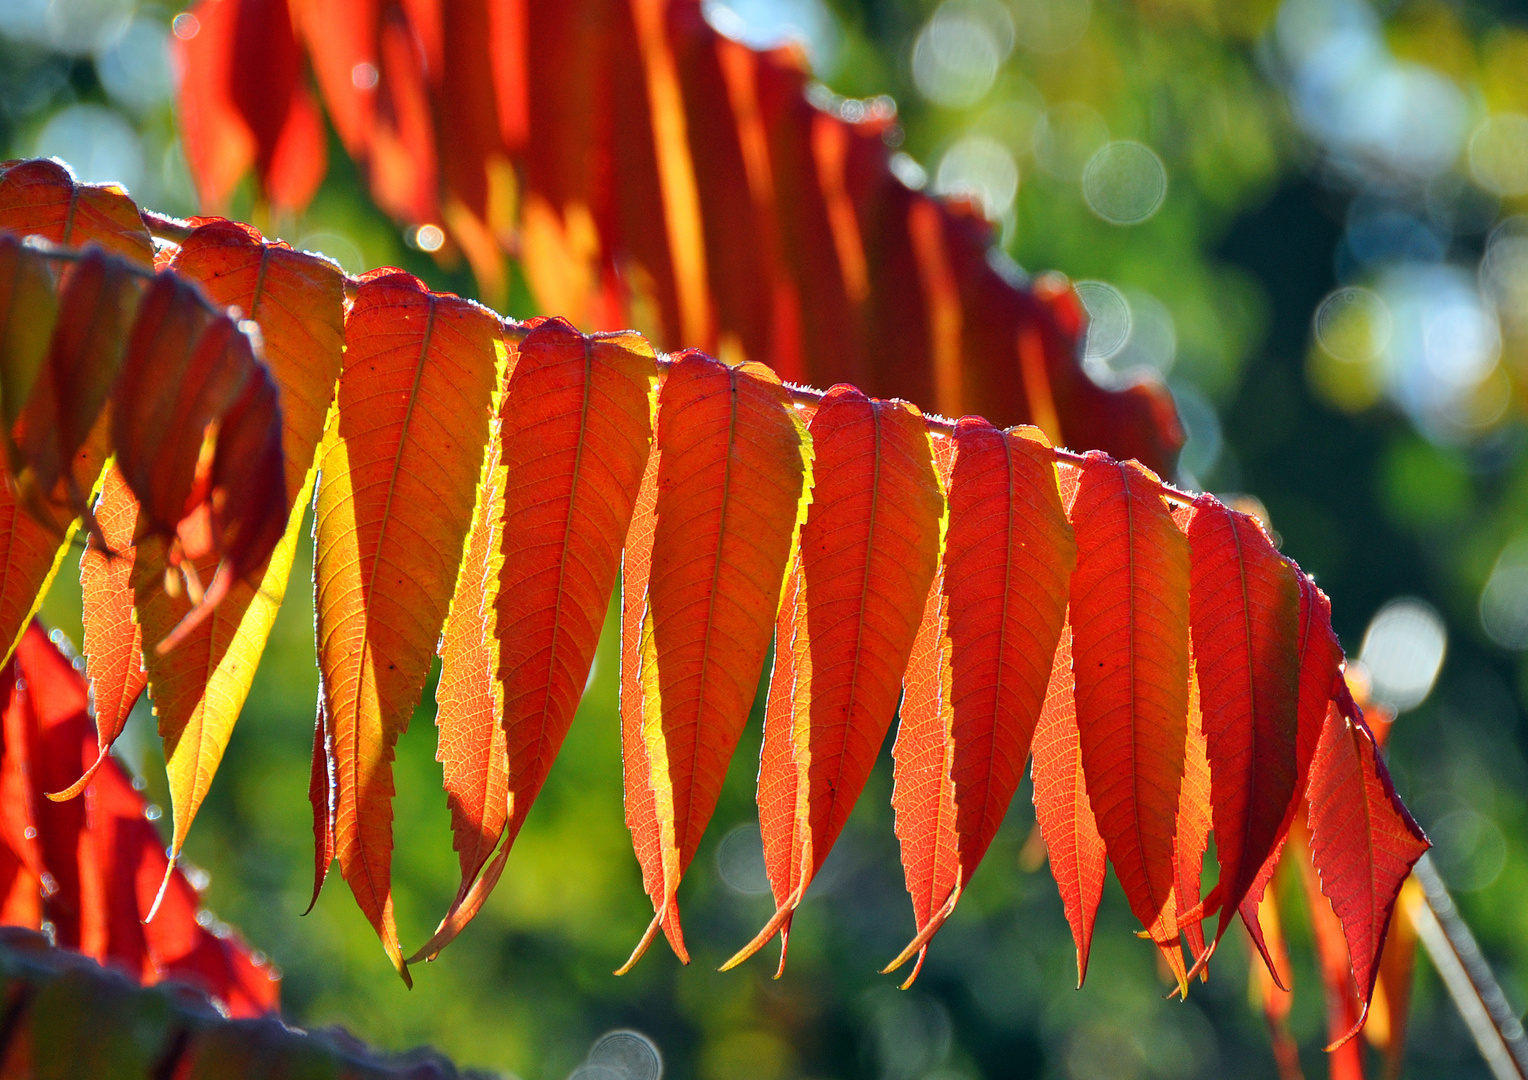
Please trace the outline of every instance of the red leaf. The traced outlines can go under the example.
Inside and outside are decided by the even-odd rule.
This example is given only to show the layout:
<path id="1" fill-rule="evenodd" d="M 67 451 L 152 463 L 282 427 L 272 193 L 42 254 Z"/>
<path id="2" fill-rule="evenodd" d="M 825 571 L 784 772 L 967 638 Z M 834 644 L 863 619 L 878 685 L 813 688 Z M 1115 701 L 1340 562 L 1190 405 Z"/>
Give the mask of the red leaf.
<path id="1" fill-rule="evenodd" d="M 561 746 L 582 695 L 609 604 L 651 439 L 651 392 L 657 369 L 651 349 L 635 334 L 584 337 L 561 318 L 535 324 L 521 343 L 500 414 L 505 493 L 493 618 L 498 638 L 495 678 L 501 680 L 510 801 L 501 851 L 415 959 L 432 955 L 459 933 L 486 899 Z"/>
<path id="2" fill-rule="evenodd" d="M 448 609 L 471 520 L 486 438 L 500 342 L 500 324 L 487 310 L 453 296 L 432 294 L 410 275 L 385 269 L 364 277 L 346 325 L 346 353 L 338 391 L 337 424 L 325 440 L 315 515 L 315 594 L 319 665 L 336 766 L 335 839 L 341 870 L 401 976 L 408 980 L 393 921 L 391 888 L 393 748 L 420 699 Z"/>
<path id="3" fill-rule="evenodd" d="M 1279 863 L 1283 843 L 1300 807 L 1304 805 L 1311 763 L 1324 726 L 1333 687 L 1342 677 L 1343 653 L 1330 624 L 1330 602 L 1309 576 L 1297 570 L 1300 597 L 1298 650 L 1300 670 L 1297 715 L 1295 793 L 1287 806 L 1278 833 L 1279 841 L 1265 859 L 1241 906 L 1240 915 L 1275 982 L 1280 978 L 1273 958 L 1265 948 L 1257 914 L 1259 902 Z"/>
<path id="4" fill-rule="evenodd" d="M 848 386 L 830 389 L 809 424 L 815 450 L 813 500 L 802 533 L 797 584 L 788 588 L 776 630 L 777 656 L 767 708 L 758 797 L 767 869 L 778 908 L 770 923 L 727 966 L 742 962 L 778 932 L 785 941 L 791 915 L 838 836 L 862 790 L 897 707 L 901 681 L 918 629 L 924 599 L 937 568 L 943 500 L 932 462 L 929 436 L 917 410 L 902 403 L 869 399 Z"/>
<path id="5" fill-rule="evenodd" d="M 1255 519 L 1222 506 L 1212 495 L 1196 498 L 1187 530 L 1191 564 L 1190 614 L 1193 651 L 1211 779 L 1211 801 L 1220 873 L 1221 910 L 1212 952 L 1266 861 L 1281 840 L 1288 806 L 1297 798 L 1296 739 L 1299 690 L 1299 587 L 1295 570 L 1277 552 Z"/>
<path id="6" fill-rule="evenodd" d="M 1344 687 L 1339 684 L 1333 708 L 1329 710 L 1311 769 L 1308 796 L 1312 854 L 1321 889 L 1341 922 L 1361 1007 L 1356 1023 L 1334 1041 L 1343 1042 L 1357 1032 L 1367 1011 L 1379 970 L 1378 960 L 1399 891 L 1413 864 L 1431 845 L 1398 798 L 1372 736 Z"/>
<path id="7" fill-rule="evenodd" d="M 303 209 L 316 191 L 327 169 L 323 126 L 317 105 L 304 82 L 301 57 L 286 0 L 204 0 L 191 8 L 195 31 L 188 39 L 176 33 L 170 43 L 181 73 L 178 101 L 188 164 L 203 205 L 223 209 L 242 175 L 253 165 L 262 190 L 276 207 L 289 212 Z"/>
<path id="8" fill-rule="evenodd" d="M 1059 495 L 1055 460 L 1043 435 L 1033 429 L 1004 434 L 979 419 L 961 419 L 952 438 L 935 440 L 942 475 L 948 477 L 949 519 L 942 569 L 931 588 L 908 672 L 894 757 L 896 764 L 893 800 L 906 878 L 919 933 L 890 968 L 924 951 L 986 853 L 1018 786 L 1044 699 L 1066 609 L 1067 584 L 1075 559 L 1075 543 Z"/>
<path id="9" fill-rule="evenodd" d="M 654 456 L 624 559 L 621 703 L 627 821 L 656 916 L 623 972 L 637 961 L 660 924 L 680 958 L 685 959 L 676 890 L 697 849 L 756 693 L 779 606 L 781 585 L 804 509 L 810 450 L 784 387 L 770 370 L 754 363 L 731 368 L 696 352 L 685 352 L 669 370 L 659 397 Z"/>
<path id="10" fill-rule="evenodd" d="M 1051 872 L 1059 889 L 1076 948 L 1078 987 L 1082 987 L 1087 969 L 1094 924 L 1103 889 L 1106 870 L 1106 852 L 1086 790 L 1076 718 L 1071 628 L 1069 623 L 1063 626 L 1045 699 L 1035 733 L 1033 775 L 1036 815 L 1046 846 Z"/>
<path id="11" fill-rule="evenodd" d="M 1189 563 L 1187 541 L 1167 511 L 1157 477 L 1134 463 L 1118 463 L 1095 451 L 1085 461 L 1071 518 L 1078 528 L 1078 563 L 1072 579 L 1071 611 L 1077 716 L 1088 792 L 1108 853 L 1132 910 L 1158 943 L 1177 940 L 1177 927 L 1172 901 L 1174 881 L 1174 838 L 1184 759 L 1189 665 L 1188 617 Z"/>

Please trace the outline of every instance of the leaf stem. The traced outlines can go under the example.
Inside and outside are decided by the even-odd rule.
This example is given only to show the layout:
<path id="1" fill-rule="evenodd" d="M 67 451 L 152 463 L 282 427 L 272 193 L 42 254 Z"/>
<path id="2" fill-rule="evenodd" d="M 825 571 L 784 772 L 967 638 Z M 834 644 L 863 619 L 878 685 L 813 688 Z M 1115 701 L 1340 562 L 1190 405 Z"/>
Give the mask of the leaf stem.
<path id="1" fill-rule="evenodd" d="M 190 222 L 148 210 L 140 210 L 141 215 L 146 227 L 155 238 L 177 244 L 184 242 L 196 228 Z M 813 408 L 823 400 L 825 392 L 808 386 L 786 383 L 787 390 L 794 404 Z M 957 421 L 934 414 L 923 413 L 924 421 L 929 430 L 944 436 L 953 435 Z M 1165 482 L 1161 484 L 1161 495 L 1167 502 L 1181 506 L 1191 506 L 1195 495 L 1178 490 Z M 506 338 L 519 341 L 528 331 L 525 325 L 515 320 L 499 316 Z M 1056 461 L 1074 465 L 1084 464 L 1084 455 L 1062 447 L 1053 447 L 1051 452 Z M 354 300 L 359 286 L 359 279 L 346 273 L 343 278 L 347 299 Z M 673 363 L 666 354 L 659 353 L 657 359 L 660 371 L 666 370 Z"/>

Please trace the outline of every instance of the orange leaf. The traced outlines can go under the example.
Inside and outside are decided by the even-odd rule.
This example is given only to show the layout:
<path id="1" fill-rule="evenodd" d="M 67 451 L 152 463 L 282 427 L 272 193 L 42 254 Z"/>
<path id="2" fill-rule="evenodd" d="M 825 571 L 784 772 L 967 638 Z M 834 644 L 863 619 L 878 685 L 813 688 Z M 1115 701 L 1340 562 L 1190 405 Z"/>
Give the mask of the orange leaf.
<path id="1" fill-rule="evenodd" d="M 1017 790 L 1044 700 L 1066 608 L 1067 583 L 1075 561 L 1075 542 L 1061 502 L 1054 459 L 1044 436 L 1032 429 L 1006 434 L 974 417 L 960 420 L 953 438 L 934 441 L 942 475 L 949 480 L 949 519 L 942 570 L 931 587 L 908 671 L 894 756 L 896 764 L 893 802 L 907 885 L 913 899 L 918 935 L 890 967 L 924 951 L 982 860 Z"/>
<path id="2" fill-rule="evenodd" d="M 1379 972 L 1379 957 L 1399 891 L 1412 866 L 1431 844 L 1400 802 L 1372 736 L 1343 685 L 1339 684 L 1311 768 L 1308 796 L 1312 855 L 1321 889 L 1341 923 L 1359 1002 L 1359 1014 L 1349 1031 L 1335 1033 L 1334 1042 L 1348 1041 L 1363 1023 Z"/>
<path id="3" fill-rule="evenodd" d="M 1363 1022 L 1352 966 L 1340 920 L 1322 890 L 1311 856 L 1311 837 L 1304 821 L 1297 820 L 1291 826 L 1287 846 L 1299 872 L 1307 904 L 1318 969 L 1324 987 L 1329 1045 L 1328 1080 L 1364 1080 L 1364 1056 L 1362 1042 L 1351 1039 Z"/>
<path id="4" fill-rule="evenodd" d="M 651 494 L 651 532 L 640 508 L 623 563 L 630 580 L 623 591 L 621 700 L 627 819 L 653 908 L 678 956 L 687 961 L 678 915 L 677 888 L 699 845 L 756 693 L 779 606 L 782 581 L 804 511 L 810 449 L 783 386 L 770 370 L 754 363 L 731 368 L 696 352 L 686 352 L 669 369 L 659 399 Z M 640 957 L 650 932 L 625 967 Z"/>
<path id="5" fill-rule="evenodd" d="M 442 663 L 436 694 L 439 740 L 436 758 L 443 765 L 443 780 L 452 821 L 453 845 L 459 856 L 461 881 L 451 909 L 457 910 L 502 836 L 508 813 L 509 782 L 502 684 L 498 678 L 495 601 L 503 562 L 503 514 L 508 475 L 501 462 L 500 425 L 496 418 L 486 453 L 473 521 L 439 649 Z"/>
<path id="6" fill-rule="evenodd" d="M 1177 928 L 1172 902 L 1176 817 L 1184 765 L 1189 664 L 1188 617 L 1189 547 L 1163 502 L 1158 478 L 1137 464 L 1116 462 L 1095 451 L 1087 455 L 1070 519 L 1078 528 L 1078 559 L 1072 582 L 1073 661 L 1081 751 L 1090 799 L 1112 863 L 1134 913 L 1157 942 L 1176 940 Z"/>
<path id="7" fill-rule="evenodd" d="M 1046 845 L 1051 872 L 1058 885 L 1076 949 L 1079 988 L 1083 985 L 1088 965 L 1092 934 L 1106 874 L 1106 852 L 1086 789 L 1076 717 L 1071 627 L 1069 622 L 1063 626 L 1044 703 L 1034 737 L 1033 783 L 1037 822 Z"/>
<path id="8" fill-rule="evenodd" d="M 496 375 L 496 353 L 502 348 L 497 321 L 487 310 L 453 296 L 433 294 L 402 271 L 382 270 L 365 276 L 346 324 L 346 356 L 339 382 L 337 423 L 324 443 L 315 527 L 315 584 L 318 655 L 335 765 L 335 841 L 342 872 L 400 974 L 408 980 L 394 926 L 390 880 L 393 747 L 417 705 L 449 605 L 473 511 Z"/>
<path id="9" fill-rule="evenodd" d="M 777 657 L 767 708 L 758 797 L 766 863 L 778 909 L 767 925 L 727 966 L 738 964 L 780 932 L 783 954 L 791 916 L 842 829 L 867 779 L 899 701 L 900 686 L 921 620 L 922 604 L 938 565 L 943 504 L 927 431 L 916 408 L 903 403 L 870 399 L 848 386 L 829 390 L 809 423 L 815 452 L 813 500 L 801 535 L 798 578 L 788 589 L 776 629 Z"/>
<path id="10" fill-rule="evenodd" d="M 134 542 L 138 518 L 138 504 L 114 465 L 109 465 L 103 474 L 101 492 L 95 507 L 95 517 L 107 546 L 104 551 L 93 537 L 81 557 L 80 574 L 83 596 L 83 651 L 87 661 L 98 739 L 97 756 L 77 782 L 53 797 L 61 800 L 75 797 L 91 780 L 123 728 L 147 681 L 142 650 L 143 633 L 134 614 L 131 579 L 136 557 Z"/>
<path id="11" fill-rule="evenodd" d="M 1255 519 L 1225 507 L 1210 495 L 1196 499 L 1187 530 L 1191 564 L 1190 615 L 1194 662 L 1211 777 L 1211 801 L 1220 873 L 1221 910 L 1214 945 L 1226 930 L 1262 866 L 1281 840 L 1287 809 L 1298 796 L 1296 758 L 1297 709 L 1299 696 L 1299 585 L 1294 569 L 1279 555 Z"/>
<path id="12" fill-rule="evenodd" d="M 413 959 L 430 957 L 457 935 L 484 903 L 560 748 L 584 690 L 620 564 L 621 545 L 626 536 L 651 441 L 652 385 L 656 375 L 655 357 L 643 339 L 631 334 L 584 337 L 559 317 L 536 323 L 521 342 L 499 415 L 504 493 L 492 618 L 498 643 L 491 675 L 500 688 L 478 690 L 501 700 L 507 760 L 509 798 L 501 850 Z M 491 825 L 474 827 L 497 834 Z"/>
<path id="13" fill-rule="evenodd" d="M 123 188 L 114 184 L 79 184 L 68 167 L 52 159 L 35 159 L 17 163 L 0 174 L 0 230 L 42 237 L 60 245 L 82 247 L 91 240 L 139 265 L 147 268 L 153 264 L 153 242 L 137 208 Z"/>
<path id="14" fill-rule="evenodd" d="M 272 457 L 263 444 L 274 431 L 255 403 L 248 428 L 242 430 L 233 411 L 218 430 L 218 460 L 282 464 L 282 473 L 222 482 L 231 495 L 270 499 L 270 509 L 244 509 L 245 520 L 260 523 L 252 536 L 237 539 L 275 552 L 236 577 L 219 605 L 208 617 L 178 635 L 173 649 L 148 651 L 147 674 L 165 748 L 173 806 L 172 865 L 210 785 L 247 694 L 286 587 L 309 491 L 315 449 L 323 432 L 341 362 L 343 339 L 343 280 L 335 264 L 264 240 L 250 227 L 215 219 L 200 224 L 177 250 L 172 270 L 200 286 L 219 307 L 236 307 L 259 325 L 264 356 L 281 398 L 281 451 Z M 192 611 L 192 598 L 167 594 L 159 585 L 168 567 L 164 542 L 150 537 L 138 546 L 132 575 L 138 624 L 151 643 L 167 638 Z M 212 556 L 198 560 L 198 571 L 209 572 L 218 561 Z M 244 563 L 241 544 L 230 549 L 230 557 Z M 241 445 L 243 436 L 255 442 L 253 447 Z M 281 540 L 270 544 L 267 529 Z"/>

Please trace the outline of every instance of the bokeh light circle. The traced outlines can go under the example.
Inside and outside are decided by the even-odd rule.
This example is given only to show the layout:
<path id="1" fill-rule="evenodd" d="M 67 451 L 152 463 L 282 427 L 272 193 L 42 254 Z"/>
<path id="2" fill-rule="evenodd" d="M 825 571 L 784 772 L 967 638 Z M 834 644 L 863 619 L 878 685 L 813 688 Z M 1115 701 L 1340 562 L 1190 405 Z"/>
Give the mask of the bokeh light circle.
<path id="1" fill-rule="evenodd" d="M 1352 363 L 1369 361 L 1380 355 L 1387 345 L 1391 331 L 1390 313 L 1383 299 L 1371 290 L 1356 286 L 1347 286 L 1335 290 L 1322 301 L 1314 315 L 1314 330 L 1317 341 L 1334 358 Z"/>
<path id="2" fill-rule="evenodd" d="M 1417 599 L 1403 598 L 1388 603 L 1375 614 L 1365 634 L 1359 658 L 1369 671 L 1374 699 L 1403 712 L 1421 704 L 1432 690 L 1446 653 L 1447 631 L 1443 620 L 1431 606 Z"/>
<path id="3" fill-rule="evenodd" d="M 1002 216 L 1012 204 L 1016 196 L 1020 179 L 1018 167 L 1011 152 L 996 140 L 984 135 L 969 135 L 960 139 L 945 152 L 936 171 L 933 190 L 938 194 L 970 197 L 979 203 L 985 215 L 992 221 Z"/>
<path id="4" fill-rule="evenodd" d="M 638 1032 L 629 1030 L 618 1030 L 606 1034 L 598 1040 L 588 1054 L 584 1068 L 605 1070 L 621 1080 L 659 1080 L 662 1073 L 662 1061 L 658 1050 L 650 1039 Z"/>
<path id="5" fill-rule="evenodd" d="M 912 66 L 914 81 L 920 92 L 931 101 L 949 107 L 967 107 L 980 101 L 992 87 L 1000 65 L 1013 47 L 1013 24 L 1007 10 L 992 0 L 946 0 L 917 36 L 913 47 Z"/>
<path id="6" fill-rule="evenodd" d="M 1481 186 L 1499 195 L 1511 197 L 1528 194 L 1528 116 L 1511 112 L 1492 115 L 1481 121 L 1471 135 L 1468 146 L 1468 159 L 1471 174 Z"/>
<path id="7" fill-rule="evenodd" d="M 724 883 L 734 891 L 746 895 L 759 895 L 769 892 L 770 886 L 763 851 L 759 825 L 745 823 L 735 827 L 726 834 L 718 845 L 716 853 L 717 870 Z"/>
<path id="8" fill-rule="evenodd" d="M 1167 190 L 1167 174 L 1162 161 L 1152 149 L 1136 141 L 1116 140 L 1101 147 L 1089 159 L 1082 172 L 1082 187 L 1084 198 L 1091 210 L 1102 219 L 1118 225 L 1132 225 L 1142 223 L 1155 215 L 1164 202 Z"/>
<path id="9" fill-rule="evenodd" d="M 1117 288 L 1106 282 L 1089 280 L 1077 282 L 1074 288 L 1088 314 L 1084 354 L 1088 361 L 1105 361 L 1120 351 L 1129 339 L 1132 326 L 1132 315 L 1129 303 Z"/>

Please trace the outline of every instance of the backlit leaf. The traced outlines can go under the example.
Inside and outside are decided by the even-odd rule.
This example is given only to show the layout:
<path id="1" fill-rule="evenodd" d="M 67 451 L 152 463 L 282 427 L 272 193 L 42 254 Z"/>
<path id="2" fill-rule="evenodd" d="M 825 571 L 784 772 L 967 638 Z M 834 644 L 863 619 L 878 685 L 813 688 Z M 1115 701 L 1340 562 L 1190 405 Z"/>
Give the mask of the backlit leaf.
<path id="1" fill-rule="evenodd" d="M 1200 901 L 1203 864 L 1212 823 L 1212 778 L 1203 719 L 1200 685 L 1197 675 L 1191 672 L 1183 776 L 1176 821 L 1175 850 L 1175 894 L 1179 915 L 1179 927 L 1196 962 L 1205 956 L 1206 946 L 1201 919 L 1194 916 L 1190 909 Z"/>
<path id="2" fill-rule="evenodd" d="M 948 485 L 949 520 L 941 571 L 931 589 L 907 674 L 896 746 L 893 803 L 906 878 L 919 933 L 893 966 L 924 950 L 985 855 L 1020 782 L 1045 695 L 1066 609 L 1067 584 L 1075 561 L 1075 543 L 1061 503 L 1054 458 L 1043 436 L 1032 428 L 1007 434 L 969 416 L 958 423 L 953 437 L 935 440 L 936 456 Z"/>
<path id="3" fill-rule="evenodd" d="M 1187 716 L 1189 573 L 1188 545 L 1162 501 L 1160 481 L 1137 464 L 1115 462 L 1096 452 L 1087 455 L 1070 517 L 1077 528 L 1078 556 L 1072 582 L 1071 615 L 1078 728 L 1089 797 L 1108 853 L 1134 914 L 1159 942 L 1176 940 L 1177 930 L 1172 900 L 1176 819 L 1183 768 Z"/>
<path id="4" fill-rule="evenodd" d="M 86 658 L 98 736 L 98 754 L 77 782 L 55 796 L 61 800 L 78 795 L 105 760 L 147 682 L 142 646 L 143 632 L 134 614 L 131 578 L 136 558 L 135 538 L 139 505 L 114 465 L 108 465 L 103 474 L 101 492 L 93 511 L 107 547 L 104 551 L 93 536 L 81 558 L 80 575 L 83 597 L 83 652 Z"/>
<path id="5" fill-rule="evenodd" d="M 610 601 L 651 441 L 655 357 L 645 342 L 634 334 L 583 336 L 560 318 L 535 324 L 520 343 L 499 416 L 503 475 L 507 478 L 498 551 L 500 569 L 492 616 L 497 636 L 495 677 L 502 685 L 502 718 L 508 762 L 509 799 L 502 848 L 416 959 L 437 953 L 476 914 L 496 883 L 503 864 L 561 746 L 583 693 Z"/>
<path id="6" fill-rule="evenodd" d="M 782 959 L 791 916 L 842 829 L 867 780 L 898 704 L 900 685 L 921 619 L 923 603 L 937 568 L 944 508 L 928 435 L 916 409 L 904 403 L 870 399 L 848 386 L 830 389 L 809 423 L 815 454 L 813 499 L 801 536 L 798 575 L 788 589 L 776 627 L 776 661 L 767 708 L 758 797 L 766 863 L 778 911 L 758 936 L 726 965 L 740 963 L 778 933 L 782 934 Z"/>
<path id="7" fill-rule="evenodd" d="M 646 590 L 623 589 L 622 717 L 627 819 L 655 913 L 680 958 L 685 959 L 676 890 L 700 843 L 755 696 L 779 608 L 782 581 L 805 509 L 809 450 L 785 389 L 770 370 L 754 363 L 732 368 L 691 351 L 680 356 L 667 374 L 659 399 L 654 448 L 652 530 L 634 525 L 622 565 L 632 580 L 646 579 Z M 651 930 L 626 966 L 638 959 L 651 937 Z M 638 520 L 646 523 L 639 496 Z"/>
<path id="8" fill-rule="evenodd" d="M 275 490 L 291 508 L 274 553 L 234 581 L 217 608 L 166 651 L 150 649 L 146 657 L 149 686 L 164 743 L 173 805 L 172 864 L 178 856 L 192 822 L 212 780 L 245 699 L 286 588 L 311 487 L 313 459 L 334 394 L 343 347 L 343 284 L 340 270 L 330 262 L 263 239 L 251 228 L 216 219 L 197 227 L 178 249 L 171 268 L 200 286 L 217 305 L 237 308 L 260 327 L 263 355 L 280 394 L 283 475 L 241 485 Z M 151 644 L 165 639 L 192 610 L 190 597 L 168 595 L 160 585 L 167 566 L 163 541 L 146 537 L 136 553 L 133 575 L 138 624 Z M 231 444 L 237 435 L 226 422 L 218 437 L 224 454 L 249 454 Z M 218 558 L 209 555 L 198 562 L 201 573 L 212 573 Z"/>
<path id="9" fill-rule="evenodd" d="M 1063 626 L 1045 699 L 1033 740 L 1033 777 L 1036 818 L 1046 846 L 1051 873 L 1058 886 L 1076 949 L 1078 987 L 1082 987 L 1087 970 L 1095 918 L 1102 895 L 1106 869 L 1106 852 L 1087 793 L 1076 720 L 1071 628 L 1069 623 Z"/>
<path id="10" fill-rule="evenodd" d="M 1310 768 L 1324 725 L 1334 685 L 1342 678 L 1343 653 L 1330 623 L 1330 602 L 1310 577 L 1296 569 L 1300 594 L 1298 650 L 1300 675 L 1297 713 L 1295 794 L 1288 804 L 1278 834 L 1278 843 L 1267 857 L 1241 905 L 1240 914 L 1271 975 L 1279 979 L 1274 959 L 1263 946 L 1263 936 L 1258 923 L 1259 902 L 1279 863 L 1283 843 L 1300 808 L 1305 805 Z"/>
<path id="11" fill-rule="evenodd" d="M 142 267 L 152 266 L 154 250 L 152 239 L 135 205 L 121 186 L 114 184 L 80 184 L 66 166 L 53 159 L 36 159 L 17 163 L 0 174 L 0 229 L 23 235 L 35 235 L 64 246 L 81 247 L 92 241 Z"/>
<path id="12" fill-rule="evenodd" d="M 1191 563 L 1190 620 L 1194 662 L 1211 777 L 1211 800 L 1220 874 L 1221 907 L 1215 942 L 1224 934 L 1262 865 L 1279 844 L 1288 806 L 1297 797 L 1296 740 L 1299 687 L 1299 586 L 1294 569 L 1278 554 L 1255 519 L 1229 509 L 1207 494 L 1196 499 L 1187 529 Z"/>
<path id="13" fill-rule="evenodd" d="M 1402 883 L 1430 843 L 1400 801 L 1370 732 L 1344 686 L 1338 685 L 1338 698 L 1329 712 L 1311 768 L 1308 794 L 1311 850 L 1321 889 L 1341 923 L 1359 1001 L 1359 1014 L 1351 1029 L 1334 1035 L 1335 1043 L 1350 1039 L 1364 1020 L 1379 971 L 1379 956 Z"/>
<path id="14" fill-rule="evenodd" d="M 418 702 L 449 606 L 473 510 L 501 344 L 498 323 L 487 310 L 452 296 L 432 294 L 407 273 L 385 270 L 365 276 L 346 324 L 346 353 L 338 391 L 338 417 L 323 446 L 315 525 L 315 589 L 319 663 L 335 762 L 335 841 L 342 873 L 400 973 L 408 980 L 394 926 L 390 880 L 393 748 Z"/>

